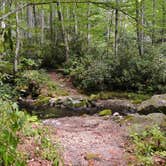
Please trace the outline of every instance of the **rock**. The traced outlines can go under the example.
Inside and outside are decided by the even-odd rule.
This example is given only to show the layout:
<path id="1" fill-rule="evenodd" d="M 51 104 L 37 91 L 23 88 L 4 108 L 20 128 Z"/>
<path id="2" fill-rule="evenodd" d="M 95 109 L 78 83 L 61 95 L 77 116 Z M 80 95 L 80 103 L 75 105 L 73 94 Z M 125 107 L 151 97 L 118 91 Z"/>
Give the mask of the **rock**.
<path id="1" fill-rule="evenodd" d="M 116 112 L 112 115 L 114 116 L 118 116 L 121 115 L 117 112 Z"/>
<path id="2" fill-rule="evenodd" d="M 146 129 L 150 128 L 148 127 L 157 126 L 155 125 L 162 127 L 160 128 L 165 129 L 166 127 L 166 115 L 161 113 L 150 113 L 152 114 L 144 115 L 135 114 L 129 115 L 127 116 L 122 119 L 121 122 L 123 125 L 124 123 L 127 124 L 130 128 L 132 132 L 135 132 L 140 133 Z"/>
<path id="3" fill-rule="evenodd" d="M 99 160 L 97 161 L 101 160 L 101 158 L 99 154 L 91 153 L 87 153 L 84 158 L 86 159 L 84 160 Z"/>
<path id="4" fill-rule="evenodd" d="M 137 109 L 138 109 L 138 113 L 142 114 L 146 114 L 158 112 L 162 112 L 162 113 L 166 114 L 166 94 L 161 94 L 163 95 L 155 95 L 153 96 L 149 99 L 143 102 L 139 105 Z"/>
<path id="5" fill-rule="evenodd" d="M 109 99 L 107 100 L 100 100 L 96 101 L 96 107 L 100 108 L 101 109 L 111 109 L 113 113 L 116 112 L 120 113 L 121 114 L 125 114 L 134 113 L 136 112 L 136 108 L 134 104 L 132 104 L 129 100 L 121 99 Z"/>

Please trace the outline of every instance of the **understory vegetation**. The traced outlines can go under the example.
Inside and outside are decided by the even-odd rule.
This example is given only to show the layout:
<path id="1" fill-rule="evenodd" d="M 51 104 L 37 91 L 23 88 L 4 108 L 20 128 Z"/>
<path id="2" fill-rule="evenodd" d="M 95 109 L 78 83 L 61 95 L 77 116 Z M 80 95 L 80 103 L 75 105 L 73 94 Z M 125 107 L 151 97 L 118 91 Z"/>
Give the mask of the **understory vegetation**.
<path id="1" fill-rule="evenodd" d="M 157 162 L 160 161 L 159 163 L 162 165 L 165 163 L 166 153 L 166 134 L 160 127 L 156 126 L 152 127 L 145 130 L 140 134 L 136 133 L 132 133 L 131 137 L 134 144 L 132 148 L 134 149 L 134 154 L 135 154 L 138 161 L 137 164 L 140 164 L 149 166 L 153 165 L 157 165 Z"/>
<path id="2" fill-rule="evenodd" d="M 130 50 L 122 50 L 122 53 L 118 53 L 120 54 L 116 60 L 113 55 L 106 56 L 102 54 L 96 58 L 96 54 L 92 56 L 90 55 L 86 55 L 80 58 L 73 58 L 69 66 L 69 72 L 73 79 L 75 85 L 88 91 L 116 90 L 134 91 L 150 93 L 151 92 L 166 92 L 165 86 L 166 82 L 166 58 L 164 54 L 163 56 L 159 50 L 156 54 L 149 52 L 143 57 L 138 56 L 133 54 Z"/>
<path id="3" fill-rule="evenodd" d="M 64 96 L 71 96 L 70 92 L 65 89 L 64 85 L 59 84 L 48 75 L 51 71 L 62 75 L 62 79 L 68 79 L 69 88 L 74 86 L 75 90 L 72 94 L 77 94 L 77 89 L 80 95 L 88 95 L 90 101 L 112 99 L 127 99 L 131 101 L 134 106 L 149 98 L 154 94 L 162 94 L 166 93 L 166 0 L 132 0 L 128 1 L 116 0 L 92 0 L 88 1 L 82 0 L 69 1 L 65 0 L 50 1 L 38 0 L 1 0 L 0 3 L 0 165 L 7 166 L 24 166 L 35 156 L 40 160 L 44 160 L 56 166 L 64 163 L 59 151 L 59 146 L 56 140 L 52 140 L 50 132 L 44 127 L 37 118 L 28 114 L 26 110 L 22 110 L 18 102 L 22 99 L 32 100 L 36 101 L 36 105 L 46 104 L 52 98 L 56 98 Z M 142 135 L 135 134 L 131 137 L 134 141 L 135 153 L 142 165 L 153 165 L 153 157 L 156 156 L 166 157 L 165 132 L 156 127 L 142 133 Z M 24 146 L 28 140 L 33 140 L 35 148 L 27 154 L 27 150 Z M 106 109 L 99 113 L 102 117 L 106 114 L 111 115 L 113 110 Z"/>
<path id="4" fill-rule="evenodd" d="M 49 129 L 45 128 L 43 128 L 36 116 L 30 116 L 26 113 L 18 110 L 18 106 L 17 104 L 10 101 L 4 101 L 0 98 L 0 126 L 1 130 L 0 131 L 0 165 L 8 166 L 11 165 L 18 166 L 22 166 L 27 165 L 27 161 L 32 158 L 33 153 L 41 159 L 45 160 L 44 159 L 49 161 L 52 165 L 57 166 L 61 163 L 62 163 L 62 160 L 60 156 L 58 151 L 59 147 L 58 143 L 53 141 L 50 136 L 51 135 Z M 31 140 L 34 142 L 29 143 L 26 148 L 26 142 L 23 141 L 28 141 Z M 29 144 L 33 143 L 33 146 Z M 32 149 L 29 152 L 28 149 Z M 31 148 L 29 147 L 32 146 Z"/>

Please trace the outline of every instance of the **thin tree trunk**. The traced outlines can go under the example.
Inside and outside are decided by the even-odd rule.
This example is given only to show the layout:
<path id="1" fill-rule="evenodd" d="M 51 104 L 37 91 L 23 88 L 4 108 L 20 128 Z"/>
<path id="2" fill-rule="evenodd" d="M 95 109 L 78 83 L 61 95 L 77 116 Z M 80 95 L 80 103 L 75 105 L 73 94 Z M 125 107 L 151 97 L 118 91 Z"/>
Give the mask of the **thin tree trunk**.
<path id="1" fill-rule="evenodd" d="M 74 4 L 73 16 L 74 14 L 74 30 L 76 35 L 78 35 L 78 26 L 77 13 L 77 9 L 76 11 L 77 7 L 76 2 Z"/>
<path id="2" fill-rule="evenodd" d="M 154 45 L 155 41 L 155 25 L 156 13 L 155 15 L 156 9 L 156 0 L 152 0 L 152 8 L 153 12 L 152 17 L 153 15 L 152 22 L 152 45 Z"/>
<path id="3" fill-rule="evenodd" d="M 37 23 L 36 12 L 36 8 L 34 4 L 33 6 L 33 24 L 36 28 L 37 27 Z"/>
<path id="4" fill-rule="evenodd" d="M 145 3 L 144 5 L 144 0 L 142 0 L 141 5 L 141 56 L 145 55 L 144 54 L 144 11 L 145 5 L 144 7 Z"/>
<path id="5" fill-rule="evenodd" d="M 38 42 L 37 29 L 37 22 L 36 13 L 36 9 L 35 5 L 32 6 L 33 10 L 33 25 L 35 29 L 35 31 L 34 42 L 38 43 L 36 42 Z"/>
<path id="6" fill-rule="evenodd" d="M 14 73 L 15 75 L 18 71 L 18 61 L 19 55 L 20 43 L 19 28 L 19 24 L 18 26 L 19 22 L 19 18 L 18 11 L 16 13 L 16 46 L 14 60 Z"/>
<path id="7" fill-rule="evenodd" d="M 115 15 L 115 47 L 114 49 L 115 55 L 116 58 L 118 54 L 118 27 L 119 17 L 118 4 L 118 0 L 116 0 L 116 4 Z"/>
<path id="8" fill-rule="evenodd" d="M 44 41 L 44 31 L 45 25 L 44 14 L 44 10 L 42 8 L 41 15 L 41 42 L 43 45 Z"/>
<path id="9" fill-rule="evenodd" d="M 140 57 L 141 55 L 142 57 L 141 47 L 141 43 L 140 28 L 140 5 L 138 0 L 134 1 L 136 2 L 136 24 L 137 38 L 137 43 Z"/>
<path id="10" fill-rule="evenodd" d="M 27 25 L 29 29 L 28 28 L 28 38 L 31 38 L 32 36 L 31 32 L 29 32 L 34 26 L 33 23 L 33 15 L 32 6 L 28 6 L 27 9 Z"/>
<path id="11" fill-rule="evenodd" d="M 166 25 L 166 1 L 164 0 L 163 0 L 162 5 L 162 16 L 163 14 L 162 19 L 162 29 L 161 34 L 162 38 L 161 36 L 162 40 L 162 43 L 164 43 L 166 36 L 165 34 L 166 30 L 165 31 Z"/>
<path id="12" fill-rule="evenodd" d="M 69 6 L 66 6 L 66 17 L 67 21 L 69 21 L 70 17 L 70 10 Z M 72 28 L 69 22 L 68 23 L 67 34 L 67 40 L 70 41 L 70 29 Z"/>
<path id="13" fill-rule="evenodd" d="M 62 12 L 61 5 L 60 1 L 57 2 L 58 14 L 59 20 L 61 24 L 62 33 L 64 41 L 65 47 L 65 55 L 66 63 L 69 59 L 69 47 L 68 43 L 67 36 L 64 25 L 64 20 Z"/>
<path id="14" fill-rule="evenodd" d="M 108 56 L 110 44 L 110 36 L 112 23 L 113 11 L 111 12 L 112 11 L 108 11 L 107 14 L 107 23 L 108 21 L 107 28 L 107 56 Z"/>
<path id="15" fill-rule="evenodd" d="M 49 19 L 50 29 L 50 38 L 52 42 L 54 40 L 53 27 L 53 17 L 52 4 L 50 4 L 50 15 Z"/>
<path id="16" fill-rule="evenodd" d="M 90 3 L 88 3 L 87 16 L 87 22 L 88 20 L 87 25 L 87 42 L 88 46 L 90 46 L 91 38 L 91 33 L 90 35 L 91 28 L 90 19 L 89 18 L 91 13 L 90 8 Z"/>

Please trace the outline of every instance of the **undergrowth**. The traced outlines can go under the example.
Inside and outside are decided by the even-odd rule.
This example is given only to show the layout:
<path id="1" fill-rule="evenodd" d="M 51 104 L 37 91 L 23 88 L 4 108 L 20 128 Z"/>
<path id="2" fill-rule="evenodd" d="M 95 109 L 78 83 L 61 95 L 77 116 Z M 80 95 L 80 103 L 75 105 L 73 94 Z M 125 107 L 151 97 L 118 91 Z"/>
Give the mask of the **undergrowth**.
<path id="1" fill-rule="evenodd" d="M 28 153 L 30 152 L 27 150 L 24 152 L 18 148 L 23 142 L 23 146 L 24 146 L 28 143 L 23 141 L 31 139 L 35 141 L 33 147 L 32 148 L 36 151 L 35 154 L 37 158 L 38 156 L 44 160 L 48 161 L 54 166 L 58 166 L 62 161 L 61 157 L 60 157 L 58 149 L 59 149 L 59 146 L 55 139 L 54 142 L 51 137 L 51 133 L 49 132 L 49 128 L 48 128 L 44 126 L 38 121 L 37 117 L 28 115 L 28 114 L 22 111 L 19 111 L 17 103 L 13 102 L 10 100 L 5 100 L 1 98 L 0 99 L 0 165 L 5 166 L 23 166 L 27 165 L 27 160 L 29 160 Z M 31 146 L 30 142 L 27 146 Z"/>
<path id="2" fill-rule="evenodd" d="M 140 165 L 153 166 L 157 165 L 158 163 L 155 162 L 155 157 L 160 158 L 163 160 L 161 166 L 165 161 L 166 163 L 166 133 L 159 128 L 161 127 L 155 126 L 154 127 L 144 130 L 141 134 L 135 133 L 134 133 L 131 135 L 132 141 L 134 145 L 133 149 L 137 159 Z"/>

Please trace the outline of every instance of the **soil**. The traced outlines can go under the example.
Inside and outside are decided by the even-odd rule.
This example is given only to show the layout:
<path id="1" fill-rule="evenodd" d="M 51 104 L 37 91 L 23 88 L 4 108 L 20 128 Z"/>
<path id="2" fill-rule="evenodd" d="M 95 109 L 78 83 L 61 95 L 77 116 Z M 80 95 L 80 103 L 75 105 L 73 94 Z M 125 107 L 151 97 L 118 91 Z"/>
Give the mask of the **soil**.
<path id="1" fill-rule="evenodd" d="M 63 75 L 58 73 L 55 71 L 49 71 L 48 74 L 52 80 L 56 82 L 58 84 L 59 84 L 60 87 L 64 88 L 64 90 L 66 90 L 69 94 L 73 96 L 74 95 L 83 96 L 83 94 L 81 94 L 79 90 L 73 86 L 71 79 L 71 78 L 63 76 Z"/>
<path id="2" fill-rule="evenodd" d="M 102 117 L 94 116 L 82 116 L 78 117 L 67 117 L 56 119 L 48 119 L 43 121 L 44 124 L 54 126 L 56 130 L 56 134 L 58 137 L 63 148 L 63 154 L 64 162 L 65 166 L 122 166 L 126 166 L 127 164 L 126 158 L 127 154 L 125 150 L 124 146 L 126 142 L 126 138 L 127 134 L 126 129 L 110 119 L 110 118 L 106 119 Z"/>

